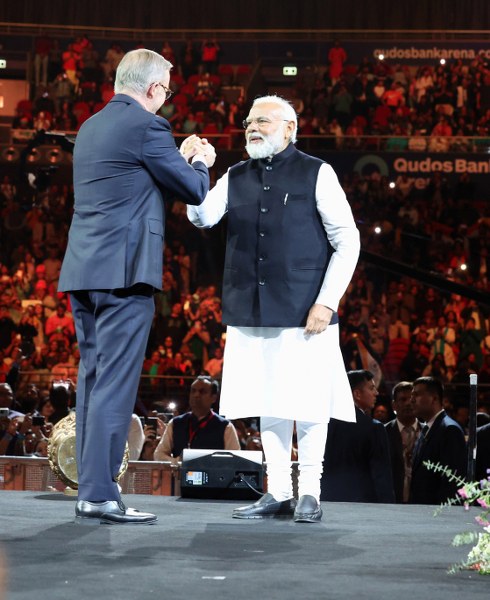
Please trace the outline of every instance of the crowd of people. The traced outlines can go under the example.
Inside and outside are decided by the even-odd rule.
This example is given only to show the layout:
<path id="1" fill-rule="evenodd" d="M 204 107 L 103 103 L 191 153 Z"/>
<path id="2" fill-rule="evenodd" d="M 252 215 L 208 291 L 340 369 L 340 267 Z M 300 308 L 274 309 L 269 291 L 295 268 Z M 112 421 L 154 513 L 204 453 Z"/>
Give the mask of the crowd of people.
<path id="1" fill-rule="evenodd" d="M 20 101 L 13 123 L 14 130 L 44 130 L 77 131 L 86 119 L 103 108 L 114 94 L 114 82 L 115 72 L 125 52 L 119 43 L 112 43 L 102 57 L 88 36 L 80 36 L 67 45 L 66 49 L 60 48 L 59 41 L 43 35 L 34 41 L 34 98 Z M 200 42 L 188 41 L 177 53 L 168 42 L 164 42 L 160 50 L 162 56 L 174 65 L 171 87 L 173 95 L 158 112 L 170 122 L 175 133 L 191 134 L 197 132 L 208 135 L 233 132 L 242 127 L 246 100 L 242 94 L 233 101 L 227 101 L 223 94 L 222 85 L 236 83 L 246 79 L 251 70 L 251 65 L 241 65 L 241 73 L 231 65 L 220 67 L 220 46 L 216 40 L 205 39 Z M 229 143 L 223 140 L 222 146 L 227 147 Z M 137 43 L 136 48 L 143 46 Z"/>
<path id="2" fill-rule="evenodd" d="M 451 150 L 472 151 L 487 147 L 490 122 L 490 70 L 481 55 L 470 62 L 460 60 L 440 62 L 437 66 L 425 63 L 417 67 L 404 64 L 395 64 L 387 60 L 364 58 L 359 65 L 351 65 L 346 52 L 337 41 L 329 51 L 327 68 L 309 67 L 304 70 L 298 82 L 295 106 L 300 117 L 299 128 L 302 135 L 317 134 L 336 136 L 337 147 L 379 146 L 378 136 L 390 136 L 384 143 L 384 150 L 403 150 L 441 152 Z M 363 136 L 373 136 L 363 141 Z M 470 140 L 472 136 L 480 139 Z"/>
<path id="3" fill-rule="evenodd" d="M 480 375 L 479 411 L 490 413 L 490 324 L 488 308 L 466 297 L 425 286 L 412 277 L 390 274 L 362 260 L 340 306 L 341 345 L 347 370 L 379 365 L 380 392 L 373 416 L 387 423 L 393 416 L 388 392 L 400 380 L 413 381 L 421 376 L 436 376 L 447 385 L 447 411 L 465 428 L 468 420 L 467 383 L 471 372 Z M 56 291 L 73 205 L 72 187 L 51 184 L 42 192 L 27 192 L 21 180 L 6 176 L 0 184 L 0 384 L 11 388 L 19 412 L 43 415 L 50 424 L 74 402 L 71 394 L 60 409 L 53 401 L 53 390 L 65 389 L 58 381 L 76 382 L 79 356 L 68 295 Z M 300 133 L 330 133 L 323 126 L 335 122 L 347 136 L 377 131 L 395 136 L 401 127 L 402 135 L 432 134 L 435 119 L 458 124 L 452 129 L 471 136 L 488 127 L 489 114 L 480 99 L 487 68 L 479 58 L 469 64 L 458 62 L 435 68 L 423 67 L 413 78 L 407 69 L 391 69 L 387 63 L 366 61 L 351 76 L 345 69 L 347 59 L 338 45 L 323 76 L 313 71 L 303 77 L 294 104 L 300 116 Z M 483 199 L 476 197 L 471 177 L 464 173 L 454 187 L 436 172 L 423 193 L 417 193 L 409 179 L 402 175 L 392 188 L 386 178 L 375 173 L 363 176 L 346 174 L 341 181 L 360 230 L 363 248 L 487 292 L 489 288 L 490 215 Z M 183 205 L 176 199 L 169 208 L 164 259 L 163 291 L 156 295 L 156 309 L 143 369 L 139 414 L 149 414 L 155 401 L 177 401 L 177 412 L 185 411 L 189 383 L 201 372 L 220 379 L 227 333 L 221 319 L 220 283 L 222 255 L 222 229 L 200 232 L 188 222 Z M 39 93 L 27 113 L 17 115 L 15 127 L 31 127 L 41 115 L 57 129 L 76 129 L 84 119 L 60 122 L 57 115 L 73 111 L 75 100 L 88 103 L 90 112 L 113 95 L 111 79 L 124 51 L 114 43 L 100 62 L 88 38 L 77 39 L 62 56 L 62 70 L 53 58 L 53 47 L 43 56 L 42 45 L 36 46 L 36 81 Z M 212 124 L 220 131 L 241 126 L 246 103 L 242 98 L 232 107 L 219 94 L 218 46 L 204 61 L 204 47 L 214 42 L 205 43 L 200 55 L 195 44 L 189 43 L 176 59 L 169 44 L 164 44 L 162 54 L 179 67 L 173 79 L 181 96 L 193 76 L 194 86 L 186 102 L 165 104 L 163 114 L 177 131 L 206 133 L 206 126 Z M 242 447 L 258 445 L 256 428 L 250 422 L 239 426 Z M 26 420 L 20 435 L 35 430 Z M 343 106 L 338 96 L 352 96 Z M 19 452 L 20 445 L 12 444 L 12 452 Z M 348 128 L 364 127 L 356 133 Z M 379 119 L 384 109 L 385 123 Z"/>
<path id="4" fill-rule="evenodd" d="M 349 63 L 349 57 L 338 41 L 329 50 L 325 63 L 301 68 L 291 91 L 291 100 L 299 117 L 299 135 L 324 135 L 334 137 L 336 148 L 364 148 L 373 147 L 396 151 L 485 151 L 490 143 L 490 71 L 482 55 L 471 61 L 457 60 L 418 66 L 395 64 L 387 60 L 365 58 L 358 65 Z M 125 52 L 119 43 L 112 43 L 103 55 L 96 50 L 93 42 L 86 36 L 77 37 L 63 49 L 56 39 L 41 35 L 33 42 L 35 97 L 21 102 L 13 124 L 14 129 L 25 129 L 75 131 L 92 114 L 100 110 L 112 96 L 115 71 Z M 176 51 L 169 42 L 163 42 L 160 53 L 175 66 L 171 77 L 174 97 L 161 108 L 161 115 L 170 120 L 174 133 L 230 134 L 230 141 L 222 137 L 217 147 L 240 147 L 241 139 L 237 133 L 245 116 L 246 102 L 243 94 L 230 101 L 221 86 L 232 84 L 244 85 L 253 65 L 220 64 L 222 49 L 216 40 L 188 41 Z"/>

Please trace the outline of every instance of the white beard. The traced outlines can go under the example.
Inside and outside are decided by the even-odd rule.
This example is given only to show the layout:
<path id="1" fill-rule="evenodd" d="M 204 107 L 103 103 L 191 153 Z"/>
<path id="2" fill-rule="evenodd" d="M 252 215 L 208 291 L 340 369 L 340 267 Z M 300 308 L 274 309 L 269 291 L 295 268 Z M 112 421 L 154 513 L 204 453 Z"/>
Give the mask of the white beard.
<path id="1" fill-rule="evenodd" d="M 275 133 L 268 136 L 256 132 L 248 134 L 245 148 L 251 159 L 264 159 L 272 156 L 281 151 L 284 141 L 284 133 L 280 127 Z M 258 137 L 263 140 L 261 143 L 255 144 L 249 141 L 251 136 Z"/>

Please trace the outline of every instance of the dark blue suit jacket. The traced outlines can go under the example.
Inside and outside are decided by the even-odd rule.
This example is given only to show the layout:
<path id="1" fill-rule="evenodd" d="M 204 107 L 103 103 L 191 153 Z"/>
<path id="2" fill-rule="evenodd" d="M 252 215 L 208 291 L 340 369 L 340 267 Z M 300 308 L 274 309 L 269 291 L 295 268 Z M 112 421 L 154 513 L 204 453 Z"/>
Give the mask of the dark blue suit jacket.
<path id="1" fill-rule="evenodd" d="M 321 500 L 339 502 L 364 502 L 395 503 L 387 435 L 383 424 L 367 415 L 356 407 L 356 423 L 346 422 L 334 419 L 329 421 L 321 489 Z"/>
<path id="2" fill-rule="evenodd" d="M 490 474 L 486 472 L 490 467 L 490 423 L 477 429 L 477 454 L 476 461 L 475 480 L 482 480 L 488 478 Z"/>
<path id="3" fill-rule="evenodd" d="M 59 291 L 66 291 L 127 288 L 142 282 L 161 290 L 163 259 L 163 244 L 165 215 L 163 201 L 174 196 L 189 204 L 200 204 L 209 189 L 209 177 L 207 167 L 200 161 L 190 166 L 177 150 L 168 121 L 146 110 L 134 99 L 124 94 L 118 94 L 100 111 L 83 124 L 76 138 L 74 157 L 75 210 L 59 283 Z"/>
<path id="4" fill-rule="evenodd" d="M 448 467 L 462 477 L 466 475 L 466 466 L 467 458 L 464 432 L 458 423 L 452 419 L 443 411 L 436 419 L 430 428 L 418 452 L 414 454 L 414 461 L 412 467 L 411 491 L 410 502 L 418 504 L 439 504 L 456 495 L 458 484 L 449 481 L 447 477 L 427 469 L 423 463 L 428 460 Z"/>

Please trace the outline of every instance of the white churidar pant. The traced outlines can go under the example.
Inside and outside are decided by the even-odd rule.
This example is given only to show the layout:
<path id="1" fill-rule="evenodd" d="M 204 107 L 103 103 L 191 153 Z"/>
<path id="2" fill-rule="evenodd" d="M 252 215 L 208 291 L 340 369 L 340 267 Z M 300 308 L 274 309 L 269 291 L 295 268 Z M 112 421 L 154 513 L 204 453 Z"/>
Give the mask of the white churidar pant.
<path id="1" fill-rule="evenodd" d="M 267 464 L 268 492 L 272 494 L 276 500 L 281 501 L 293 497 L 293 492 L 291 474 L 291 455 L 294 421 L 290 420 L 266 417 L 261 417 L 261 437 Z M 326 441 L 328 425 L 321 423 L 310 423 L 296 420 L 296 428 L 298 444 L 299 477 L 298 482 L 298 496 L 311 495 L 319 501 L 320 495 L 320 480 L 322 472 L 322 464 Z"/>

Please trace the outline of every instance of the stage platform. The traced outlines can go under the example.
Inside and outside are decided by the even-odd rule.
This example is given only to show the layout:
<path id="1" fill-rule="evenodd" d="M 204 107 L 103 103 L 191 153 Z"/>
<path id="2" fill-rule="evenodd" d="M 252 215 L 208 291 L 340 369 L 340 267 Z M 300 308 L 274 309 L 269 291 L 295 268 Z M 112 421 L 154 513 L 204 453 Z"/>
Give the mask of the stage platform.
<path id="1" fill-rule="evenodd" d="M 446 568 L 466 557 L 467 547 L 453 548 L 450 543 L 456 533 L 477 528 L 472 518 L 479 512 L 476 508 L 466 513 L 461 507 L 453 507 L 437 517 L 433 516 L 434 507 L 362 504 L 323 503 L 324 517 L 321 524 L 296 524 L 289 520 L 235 520 L 230 517 L 232 507 L 245 503 L 237 501 L 187 500 L 169 496 L 126 495 L 125 500 L 129 506 L 156 513 L 160 520 L 153 526 L 107 526 L 84 527 L 73 523 L 75 498 L 58 493 L 15 491 L 0 491 L 0 546 L 7 578 L 7 590 L 1 600 L 81 600 L 105 598 L 109 600 L 169 599 L 212 600 L 275 600 L 412 599 L 448 600 L 466 598 L 477 600 L 490 597 L 490 577 L 469 572 L 447 575 Z"/>

